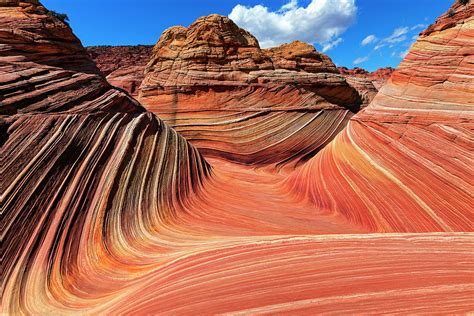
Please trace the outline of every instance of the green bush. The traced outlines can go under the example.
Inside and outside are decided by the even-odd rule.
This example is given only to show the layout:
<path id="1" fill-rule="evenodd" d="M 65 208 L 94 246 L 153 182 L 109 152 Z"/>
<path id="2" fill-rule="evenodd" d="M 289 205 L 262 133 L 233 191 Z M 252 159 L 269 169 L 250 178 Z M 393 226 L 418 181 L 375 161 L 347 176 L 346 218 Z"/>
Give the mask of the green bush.
<path id="1" fill-rule="evenodd" d="M 58 19 L 63 22 L 63 23 L 68 24 L 69 20 L 69 18 L 67 14 L 55 12 L 55 11 L 50 10 L 49 13 L 50 16 Z"/>

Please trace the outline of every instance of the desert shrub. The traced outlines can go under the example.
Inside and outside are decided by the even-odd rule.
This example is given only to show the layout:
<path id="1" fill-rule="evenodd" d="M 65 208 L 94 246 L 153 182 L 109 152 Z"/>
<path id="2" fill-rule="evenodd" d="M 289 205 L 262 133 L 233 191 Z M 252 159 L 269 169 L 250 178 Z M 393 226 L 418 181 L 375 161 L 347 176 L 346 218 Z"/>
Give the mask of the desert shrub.
<path id="1" fill-rule="evenodd" d="M 68 24 L 69 20 L 69 18 L 67 14 L 55 12 L 55 11 L 50 10 L 49 13 L 50 16 L 58 19 L 63 22 L 63 23 Z"/>
<path id="2" fill-rule="evenodd" d="M 469 3 L 469 0 L 459 0 L 457 1 L 463 5 L 465 5 Z"/>

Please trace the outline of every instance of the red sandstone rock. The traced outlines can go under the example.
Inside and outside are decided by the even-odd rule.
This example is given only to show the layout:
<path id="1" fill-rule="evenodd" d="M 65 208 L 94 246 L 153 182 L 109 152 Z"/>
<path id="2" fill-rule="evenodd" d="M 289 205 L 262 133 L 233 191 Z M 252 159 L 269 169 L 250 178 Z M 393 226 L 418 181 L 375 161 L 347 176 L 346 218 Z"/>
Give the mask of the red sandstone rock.
<path id="1" fill-rule="evenodd" d="M 144 70 L 152 55 L 152 46 L 140 45 L 135 46 L 101 46 L 87 47 L 88 54 L 107 79 L 109 83 L 116 87 L 124 89 L 133 96 L 138 96 L 138 90 L 144 77 Z"/>
<path id="2" fill-rule="evenodd" d="M 263 50 L 264 54 L 270 58 L 273 64 L 273 69 L 286 69 L 300 72 L 317 73 L 338 73 L 338 72 L 335 66 L 327 55 L 317 52 L 314 46 L 300 41 L 294 41 L 294 42 L 276 47 Z"/>
<path id="3" fill-rule="evenodd" d="M 93 275 L 107 275 L 106 270 L 84 271 L 96 264 L 102 265 L 118 254 L 112 226 L 128 225 L 115 215 L 128 213 L 133 222 L 144 216 L 157 224 L 161 221 L 156 215 L 160 212 L 162 219 L 173 216 L 173 204 L 185 203 L 187 196 L 196 193 L 209 173 L 209 166 L 195 149 L 174 131 L 125 93 L 110 86 L 100 73 L 68 26 L 54 17 L 41 5 L 31 2 L 10 2 L 0 2 L 0 95 L 2 247 L 2 295 L 0 314 L 43 314 L 76 312 L 93 314 L 87 306 L 91 302 L 81 292 L 90 298 L 102 296 L 104 287 L 111 289 L 123 282 L 95 281 Z M 149 187 L 148 204 L 135 190 L 141 187 Z M 139 196 L 141 201 L 134 206 L 128 202 Z M 120 265 L 108 271 L 121 271 Z M 143 212 L 136 212 L 141 207 Z"/>
<path id="4" fill-rule="evenodd" d="M 385 84 L 392 74 L 394 70 L 392 67 L 388 67 L 380 68 L 373 72 L 369 72 L 366 70 L 358 67 L 352 68 L 354 69 L 349 69 L 345 67 L 337 67 L 340 73 L 347 77 L 352 77 L 365 78 L 371 80 L 377 91 Z"/>
<path id="5" fill-rule="evenodd" d="M 321 148 L 342 128 L 349 117 L 361 107 L 361 98 L 339 73 L 330 58 L 316 51 L 313 46 L 300 42 L 295 42 L 271 49 L 261 49 L 255 37 L 239 27 L 228 18 L 216 15 L 199 18 L 189 28 L 173 27 L 164 32 L 155 47 L 152 59 L 145 72 L 146 76 L 141 86 L 140 101 L 151 111 L 157 113 L 180 132 L 203 153 L 249 164 L 260 164 L 298 162 L 311 156 Z"/>
<path id="6" fill-rule="evenodd" d="M 473 21 L 472 4 L 466 7 L 467 17 L 456 6 L 451 24 L 420 39 L 390 81 L 367 109 L 356 115 L 334 141 L 287 178 L 286 170 L 247 167 L 216 158 L 210 159 L 212 171 L 199 153 L 172 129 L 125 94 L 111 87 L 95 70 L 68 29 L 57 21 L 48 19 L 41 7 L 0 1 L 0 96 L 8 105 L 1 118 L 2 152 L 0 156 L 2 223 L 2 314 L 263 314 L 451 314 L 464 314 L 472 312 L 474 287 L 471 178 L 472 154 Z M 233 127 L 241 132 L 220 130 L 223 141 L 234 135 L 242 142 L 263 138 L 274 144 L 276 131 L 290 133 L 279 149 L 296 155 L 301 142 L 310 142 L 330 122 L 314 125 L 311 132 L 303 128 L 321 116 L 335 118 L 325 111 L 304 124 L 307 113 L 291 117 L 276 113 L 246 134 L 249 124 Z M 193 112 L 186 117 L 175 118 L 181 129 L 201 124 L 201 136 L 205 141 L 207 129 L 216 138 L 215 123 L 201 112 Z M 264 113 L 233 117 L 227 111 L 221 117 L 223 126 L 249 120 Z M 442 18 L 436 27 L 446 24 Z"/>
<path id="7" fill-rule="evenodd" d="M 2 16 L 0 34 L 0 42 L 5 44 L 2 46 L 0 70 L 3 74 L 0 78 L 0 94 L 2 98 L 0 111 L 0 115 L 11 115 L 21 113 L 103 111 L 123 111 L 132 112 L 144 110 L 137 102 L 131 99 L 124 93 L 113 89 L 101 75 L 94 63 L 89 58 L 85 50 L 66 24 L 55 18 L 43 6 L 30 2 L 21 2 L 18 7 L 13 5 L 2 7 Z M 101 95 L 108 98 L 99 103 L 95 101 Z"/>
<path id="8" fill-rule="evenodd" d="M 356 107 L 361 103 L 356 94 L 337 73 L 335 66 L 329 58 L 317 52 L 312 46 L 299 42 L 295 42 L 278 48 L 263 50 L 259 48 L 258 42 L 251 34 L 235 25 L 229 18 L 215 15 L 197 19 L 189 28 L 175 27 L 166 30 L 155 47 L 153 57 L 146 70 L 146 77 L 142 85 L 141 99 L 151 108 L 172 103 L 176 91 L 186 105 L 217 110 L 223 108 L 242 108 L 242 101 L 246 102 L 246 109 L 276 108 L 297 109 L 345 108 Z M 221 92 L 233 92 L 240 94 L 244 91 L 251 95 L 253 90 L 264 91 L 260 99 L 251 104 L 240 97 L 232 97 L 224 103 L 212 96 L 205 105 L 188 104 L 188 99 L 198 98 L 210 89 L 217 94 Z M 313 95 L 313 99 L 296 102 L 292 99 L 269 100 L 265 103 L 267 93 L 269 99 L 275 96 L 277 88 L 282 89 L 284 84 L 291 90 L 301 89 L 299 94 L 307 96 Z"/>
<path id="9" fill-rule="evenodd" d="M 287 181 L 301 199 L 309 199 L 320 211 L 332 214 L 344 214 L 350 222 L 379 231 L 472 231 L 473 214 L 471 193 L 474 189 L 471 179 L 472 156 L 474 121 L 474 5 L 471 1 L 466 7 L 457 3 L 433 25 L 421 35 L 408 54 L 368 107 L 354 116 L 344 131 L 331 143 Z"/>
<path id="10" fill-rule="evenodd" d="M 380 68 L 373 72 L 369 72 L 366 70 L 358 67 L 351 69 L 344 67 L 338 67 L 338 71 L 343 75 L 344 75 L 348 83 L 358 91 L 361 97 L 362 101 L 361 107 L 366 107 L 373 100 L 376 95 L 378 91 L 386 82 L 390 77 L 394 69 L 390 67 Z"/>

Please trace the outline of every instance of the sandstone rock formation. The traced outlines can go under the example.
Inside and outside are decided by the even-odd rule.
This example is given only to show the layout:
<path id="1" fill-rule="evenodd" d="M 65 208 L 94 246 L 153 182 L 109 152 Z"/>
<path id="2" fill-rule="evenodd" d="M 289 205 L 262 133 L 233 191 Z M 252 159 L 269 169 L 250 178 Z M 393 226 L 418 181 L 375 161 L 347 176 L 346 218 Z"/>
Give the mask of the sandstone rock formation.
<path id="1" fill-rule="evenodd" d="M 9 2 L 7 6 L 0 2 L 0 85 L 2 153 L 0 157 L 2 221 L 1 314 L 80 314 L 84 315 L 125 314 L 332 314 L 465 314 L 474 310 L 473 226 L 471 173 L 473 66 L 473 4 L 453 7 L 455 17 L 444 15 L 416 44 L 399 69 L 370 106 L 354 116 L 341 134 L 308 162 L 296 169 L 255 168 L 212 156 L 205 160 L 194 147 L 124 92 L 111 87 L 94 66 L 67 26 L 55 19 L 39 4 Z M 307 135 L 296 129 L 287 150 Z M 255 129 L 254 138 L 272 128 L 271 122 L 262 121 L 264 126 Z M 190 114 L 188 124 L 201 117 Z"/>
<path id="2" fill-rule="evenodd" d="M 144 78 L 144 74 L 147 64 L 153 56 L 153 46 L 143 45 L 138 45 L 134 46 L 95 46 L 87 47 L 88 54 L 110 83 L 114 86 L 124 89 L 133 96 L 137 98 L 139 88 Z M 289 44 L 285 44 L 278 47 L 263 50 L 266 55 L 270 57 L 275 67 L 282 69 L 295 70 L 293 71 L 322 72 L 329 70 L 314 64 L 305 64 L 304 61 L 311 61 L 317 58 L 322 58 L 326 60 L 326 64 L 333 64 L 326 55 L 317 53 L 313 46 L 299 41 L 296 41 Z M 369 72 L 364 69 L 358 67 L 351 69 L 344 67 L 337 67 L 338 71 L 345 76 L 347 82 L 357 90 L 361 96 L 362 102 L 361 107 L 367 106 L 375 96 L 378 91 L 386 82 L 390 77 L 394 69 L 390 67 L 380 68 L 373 72 Z"/>
<path id="3" fill-rule="evenodd" d="M 110 84 L 116 87 L 122 88 L 128 92 L 133 96 L 138 97 L 138 90 L 144 78 L 144 70 L 152 55 L 152 46 L 140 45 L 136 46 L 97 46 L 87 47 L 87 52 Z"/>
<path id="4" fill-rule="evenodd" d="M 173 27 L 164 32 L 155 47 L 152 59 L 145 70 L 146 75 L 141 87 L 140 100 L 149 110 L 158 114 L 205 154 L 248 164 L 285 164 L 289 162 L 297 163 L 310 157 L 334 137 L 350 116 L 360 108 L 361 100 L 356 90 L 349 85 L 328 57 L 316 51 L 313 46 L 300 42 L 295 42 L 272 49 L 261 50 L 256 38 L 233 23 L 229 18 L 217 15 L 200 18 L 189 27 Z"/>
<path id="5" fill-rule="evenodd" d="M 345 214 L 349 221 L 380 231 L 471 231 L 474 215 L 472 207 L 472 193 L 474 189 L 471 177 L 474 121 L 474 3 L 464 5 L 457 3 L 433 25 L 423 33 L 387 83 L 379 92 L 369 107 L 352 118 L 347 127 L 336 139 L 287 181 L 302 198 L 311 200 L 317 208 L 329 213 Z"/>
<path id="6" fill-rule="evenodd" d="M 338 67 L 339 72 L 345 77 L 347 82 L 358 91 L 361 97 L 362 101 L 362 106 L 360 107 L 365 107 L 370 104 L 378 92 L 378 91 L 387 81 L 390 77 L 394 69 L 390 67 L 380 68 L 373 72 L 369 72 L 366 70 L 358 67 L 351 69 L 344 67 Z"/>
<path id="7" fill-rule="evenodd" d="M 95 270 L 96 264 L 111 265 L 116 276 L 130 267 L 123 260 L 121 246 L 137 243 L 126 226 L 143 224 L 141 233 L 148 234 L 174 214 L 175 206 L 186 202 L 186 196 L 196 190 L 208 175 L 210 170 L 208 165 L 194 148 L 156 117 L 147 111 L 125 93 L 109 86 L 67 25 L 53 17 L 47 9 L 34 1 L 0 4 L 0 116 L 2 139 L 1 155 L 2 261 L 2 295 L 1 314 L 38 314 L 87 312 L 87 306 L 112 288 L 116 281 L 94 280 L 94 270 L 104 277 L 109 273 L 104 270 Z M 137 248 L 146 247 L 146 242 L 137 244 Z"/>
<path id="8" fill-rule="evenodd" d="M 347 77 L 352 77 L 365 78 L 371 80 L 376 89 L 379 90 L 388 80 L 392 74 L 395 69 L 391 67 L 385 67 L 377 69 L 376 71 L 370 72 L 364 69 L 357 67 L 350 69 L 346 67 L 337 67 L 340 73 Z"/>

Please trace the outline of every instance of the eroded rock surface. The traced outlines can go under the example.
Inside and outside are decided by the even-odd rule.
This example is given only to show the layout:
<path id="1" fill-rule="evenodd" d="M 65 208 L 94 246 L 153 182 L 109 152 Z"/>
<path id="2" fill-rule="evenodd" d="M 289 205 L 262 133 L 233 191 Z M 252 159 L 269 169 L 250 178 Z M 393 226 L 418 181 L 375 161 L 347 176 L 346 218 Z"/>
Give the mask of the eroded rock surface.
<path id="1" fill-rule="evenodd" d="M 68 26 L 56 18 L 37 2 L 0 2 L 0 98 L 1 166 L 2 250 L 2 314 L 63 314 L 75 312 L 93 314 L 91 299 L 107 296 L 125 284 L 118 279 L 106 281 L 107 270 L 113 274 L 130 277 L 133 273 L 129 268 L 132 261 L 119 263 L 122 259 L 116 260 L 121 252 L 116 233 L 124 243 L 130 245 L 136 242 L 126 227 L 148 219 L 141 232 L 147 235 L 161 222 L 173 217 L 177 204 L 186 202 L 186 197 L 197 191 L 210 172 L 210 167 L 193 146 L 124 92 L 111 87 L 100 73 Z M 139 248 L 147 245 L 141 242 Z M 105 277 L 97 279 L 93 275 Z"/>
<path id="2" fill-rule="evenodd" d="M 373 84 L 377 91 L 388 81 L 392 74 L 395 69 L 391 67 L 386 67 L 380 68 L 372 72 L 370 72 L 362 68 L 357 67 L 350 69 L 346 67 L 338 67 L 339 72 L 345 76 L 350 77 L 365 78 L 370 80 Z"/>
<path id="3" fill-rule="evenodd" d="M 2 280 L 0 314 L 79 314 L 83 315 L 124 314 L 385 314 L 467 314 L 474 310 L 472 200 L 472 156 L 473 6 L 453 6 L 454 13 L 440 19 L 431 33 L 421 37 L 396 73 L 368 108 L 354 116 L 340 135 L 298 170 L 244 165 L 216 156 L 206 160 L 182 137 L 122 91 L 111 87 L 96 69 L 66 25 L 53 18 L 40 5 L 0 0 L 0 95 L 2 104 L 0 169 L 1 173 Z M 274 131 L 281 123 L 293 130 L 283 142 L 281 157 L 318 135 L 318 129 L 303 133 L 305 124 L 288 122 L 296 117 L 280 117 L 276 111 L 271 119 L 255 122 L 254 134 L 246 132 L 252 125 L 242 125 L 240 132 L 220 130 L 224 140 L 230 135 L 239 139 L 269 138 L 268 143 L 275 143 Z M 199 121 L 204 131 L 217 125 L 202 111 L 191 111 L 181 128 Z M 223 116 L 229 125 L 232 117 Z"/>
<path id="4" fill-rule="evenodd" d="M 152 55 L 153 46 L 140 45 L 134 46 L 97 46 L 87 47 L 87 52 L 92 59 L 111 85 L 124 89 L 134 97 L 138 97 L 138 90 L 144 78 L 144 70 Z"/>
<path id="5" fill-rule="evenodd" d="M 139 100 L 151 111 L 157 113 L 195 145 L 205 154 L 248 164 L 278 164 L 297 163 L 310 157 L 332 139 L 354 113 L 358 111 L 362 103 L 361 98 L 356 90 L 348 84 L 328 57 L 316 51 L 313 46 L 300 42 L 295 42 L 272 49 L 261 49 L 255 37 L 232 22 L 229 18 L 217 15 L 198 18 L 190 27 L 174 27 L 165 31 L 154 48 L 153 56 L 145 71 L 146 75 L 142 85 Z"/>
<path id="6" fill-rule="evenodd" d="M 472 193 L 474 188 L 470 177 L 473 160 L 472 154 L 474 122 L 474 5 L 472 1 L 465 6 L 457 3 L 433 25 L 421 35 L 408 54 L 368 107 L 353 117 L 345 129 L 337 138 L 293 176 L 289 181 L 297 193 L 313 201 L 317 207 L 327 212 L 344 214 L 352 222 L 381 231 L 472 231 Z"/>

